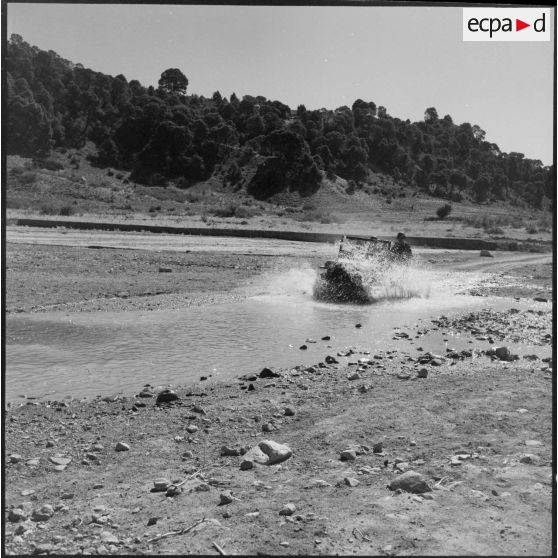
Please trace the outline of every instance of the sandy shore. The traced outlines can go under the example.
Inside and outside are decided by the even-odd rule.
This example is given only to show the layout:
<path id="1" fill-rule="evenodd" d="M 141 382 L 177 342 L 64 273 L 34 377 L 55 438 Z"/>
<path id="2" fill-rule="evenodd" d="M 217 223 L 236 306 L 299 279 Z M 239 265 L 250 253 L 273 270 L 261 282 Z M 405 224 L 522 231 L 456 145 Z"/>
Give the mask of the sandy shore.
<path id="1" fill-rule="evenodd" d="M 323 345 L 323 358 L 313 366 L 274 371 L 275 377 L 214 383 L 211 379 L 176 388 L 177 403 L 157 406 L 155 397 L 117 397 L 37 403 L 8 408 L 5 421 L 6 497 L 5 550 L 10 554 L 219 554 L 218 547 L 226 554 L 488 555 L 549 555 L 552 547 L 552 363 L 535 357 L 507 360 L 479 352 L 477 338 L 492 336 L 498 346 L 525 341 L 548 350 L 551 344 L 551 304 L 539 303 L 534 309 L 493 312 L 489 309 L 398 330 L 398 351 L 367 354 L 355 346 L 348 366 L 331 362 L 343 348 Z M 189 301 L 201 304 L 240 294 L 239 287 L 268 269 L 305 259 L 318 264 L 323 254 L 287 254 L 280 258 L 220 252 L 167 252 L 7 243 L 7 311 L 23 313 L 45 309 L 82 310 L 166 308 Z M 490 282 L 477 293 L 526 298 L 551 294 L 551 261 L 500 254 L 484 264 L 516 280 L 501 288 Z M 289 446 L 293 455 L 280 464 L 241 469 L 241 452 L 265 439 Z M 459 333 L 471 350 L 429 357 L 418 344 L 429 331 Z M 479 253 L 426 252 L 419 256 L 432 267 L 475 269 Z M 420 493 L 386 488 L 405 471 L 418 472 L 429 491 Z M 182 492 L 173 496 L 151 491 L 160 477 L 180 486 Z"/>

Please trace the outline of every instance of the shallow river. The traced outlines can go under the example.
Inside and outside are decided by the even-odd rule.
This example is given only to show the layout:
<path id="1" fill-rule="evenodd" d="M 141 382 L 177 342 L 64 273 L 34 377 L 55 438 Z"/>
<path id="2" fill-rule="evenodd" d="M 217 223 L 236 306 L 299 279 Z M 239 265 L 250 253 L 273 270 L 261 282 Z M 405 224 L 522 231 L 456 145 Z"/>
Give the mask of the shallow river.
<path id="1" fill-rule="evenodd" d="M 22 396 L 53 399 L 122 393 L 128 395 L 137 393 L 146 382 L 152 385 L 186 384 L 207 375 L 209 381 L 234 378 L 249 372 L 259 372 L 264 366 L 283 367 L 314 364 L 349 345 L 371 352 L 396 348 L 407 350 L 419 347 L 443 354 L 448 345 L 457 349 L 470 348 L 469 340 L 457 335 L 434 332 L 410 343 L 392 339 L 395 328 L 409 327 L 443 314 L 484 307 L 499 309 L 525 306 L 511 299 L 491 299 L 455 294 L 487 278 L 487 274 L 437 272 L 415 269 L 392 281 L 383 294 L 383 300 L 370 306 L 353 306 L 314 302 L 311 292 L 317 272 L 305 266 L 282 273 L 262 276 L 242 292 L 248 297 L 240 302 L 192 307 L 177 310 L 79 313 L 51 312 L 20 316 L 9 315 L 6 319 L 6 401 L 19 401 Z M 514 346 L 514 352 L 525 354 L 540 351 L 530 346 Z M 488 343 L 475 341 L 475 348 L 488 348 Z M 321 341 L 323 336 L 331 336 L 331 341 Z M 307 351 L 298 347 L 307 344 Z"/>

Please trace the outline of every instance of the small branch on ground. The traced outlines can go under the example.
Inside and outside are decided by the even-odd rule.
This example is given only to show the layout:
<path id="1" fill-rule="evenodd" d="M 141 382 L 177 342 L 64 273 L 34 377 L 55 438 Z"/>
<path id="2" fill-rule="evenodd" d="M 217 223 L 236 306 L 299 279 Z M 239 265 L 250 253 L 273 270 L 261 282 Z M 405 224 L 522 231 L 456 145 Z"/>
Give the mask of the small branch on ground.
<path id="1" fill-rule="evenodd" d="M 180 530 L 176 531 L 169 532 L 158 536 L 148 540 L 147 543 L 151 543 L 172 536 L 178 535 L 182 535 L 186 534 L 205 521 L 206 521 L 205 517 L 196 522 L 190 526 Z"/>

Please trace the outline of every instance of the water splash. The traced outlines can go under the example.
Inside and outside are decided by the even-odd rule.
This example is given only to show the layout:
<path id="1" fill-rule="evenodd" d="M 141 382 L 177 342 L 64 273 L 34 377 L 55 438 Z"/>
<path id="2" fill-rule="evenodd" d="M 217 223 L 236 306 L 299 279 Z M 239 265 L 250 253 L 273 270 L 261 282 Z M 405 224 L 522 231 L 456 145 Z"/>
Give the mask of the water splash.
<path id="1" fill-rule="evenodd" d="M 318 276 L 314 286 L 313 293 L 316 300 L 331 300 L 335 302 L 338 298 L 348 302 L 361 303 L 414 298 L 430 298 L 434 278 L 433 273 L 420 262 L 414 260 L 410 262 L 402 262 L 394 261 L 393 254 L 380 245 L 374 252 L 357 250 L 350 253 L 344 250 L 337 262 L 342 265 L 342 270 L 337 267 L 329 269 L 327 280 Z"/>
<path id="2" fill-rule="evenodd" d="M 283 271 L 278 270 L 266 272 L 258 277 L 257 281 L 253 286 L 257 295 L 282 296 L 311 296 L 313 291 L 313 287 L 317 277 L 317 271 L 307 262 L 301 262 L 300 266 L 287 269 Z"/>

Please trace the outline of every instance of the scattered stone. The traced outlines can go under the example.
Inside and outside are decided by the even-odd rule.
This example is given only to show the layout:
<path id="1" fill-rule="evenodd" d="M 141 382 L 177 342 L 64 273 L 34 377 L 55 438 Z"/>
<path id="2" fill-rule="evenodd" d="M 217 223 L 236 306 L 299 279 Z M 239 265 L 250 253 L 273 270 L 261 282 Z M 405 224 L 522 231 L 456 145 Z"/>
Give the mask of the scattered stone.
<path id="1" fill-rule="evenodd" d="M 280 374 L 276 372 L 269 368 L 263 368 L 259 375 L 260 378 L 276 378 L 280 377 Z"/>
<path id="2" fill-rule="evenodd" d="M 155 393 L 148 387 L 145 387 L 138 395 L 138 397 L 143 398 L 149 398 L 154 397 Z"/>
<path id="3" fill-rule="evenodd" d="M 421 368 L 417 373 L 418 378 L 427 378 L 428 374 L 428 370 L 425 368 Z"/>
<path id="4" fill-rule="evenodd" d="M 69 464 L 72 460 L 73 459 L 65 457 L 57 456 L 50 456 L 49 459 L 50 462 L 56 465 L 60 465 L 65 466 Z"/>
<path id="5" fill-rule="evenodd" d="M 172 269 L 167 267 L 159 267 L 159 272 L 162 273 L 168 273 L 172 272 Z"/>
<path id="6" fill-rule="evenodd" d="M 522 463 L 529 464 L 538 464 L 540 461 L 540 457 L 536 455 L 532 454 L 522 454 L 520 457 L 519 461 Z"/>
<path id="7" fill-rule="evenodd" d="M 441 358 L 432 358 L 434 359 L 430 360 L 430 365 L 433 366 L 441 366 L 444 364 L 444 360 Z"/>
<path id="8" fill-rule="evenodd" d="M 221 448 L 220 455 L 223 456 L 240 456 L 241 452 L 239 448 L 231 448 L 227 446 L 222 446 Z"/>
<path id="9" fill-rule="evenodd" d="M 15 464 L 21 462 L 23 459 L 24 458 L 20 455 L 18 454 L 11 454 L 9 457 L 10 462 Z"/>
<path id="10" fill-rule="evenodd" d="M 343 461 L 351 461 L 356 460 L 356 451 L 351 449 L 349 449 L 341 451 L 340 456 L 340 460 Z"/>
<path id="11" fill-rule="evenodd" d="M 182 493 L 182 488 L 175 485 L 170 485 L 167 489 L 165 495 L 167 497 L 173 497 L 178 495 Z"/>
<path id="12" fill-rule="evenodd" d="M 329 356 L 329 355 L 325 357 L 325 362 L 328 364 L 338 364 L 338 362 L 333 356 Z"/>
<path id="13" fill-rule="evenodd" d="M 494 349 L 494 354 L 501 360 L 506 360 L 510 357 L 510 352 L 508 348 L 504 346 L 500 347 L 498 347 Z"/>
<path id="14" fill-rule="evenodd" d="M 219 505 L 227 505 L 233 502 L 234 499 L 230 491 L 227 491 L 220 494 L 220 501 Z"/>
<path id="15" fill-rule="evenodd" d="M 526 440 L 525 443 L 526 446 L 533 447 L 541 446 L 544 444 L 540 441 L 536 440 Z"/>
<path id="16" fill-rule="evenodd" d="M 291 408 L 290 407 L 286 407 L 284 410 L 284 415 L 287 416 L 293 416 L 295 415 L 295 411 Z"/>
<path id="17" fill-rule="evenodd" d="M 406 471 L 410 468 L 410 464 L 407 462 L 400 462 L 396 464 L 394 468 L 401 472 L 405 472 Z"/>
<path id="18" fill-rule="evenodd" d="M 160 405 L 166 403 L 170 403 L 176 401 L 180 399 L 175 391 L 169 389 L 165 389 L 158 394 L 156 401 L 156 405 Z"/>
<path id="19" fill-rule="evenodd" d="M 350 477 L 345 477 L 344 480 L 345 484 L 351 487 L 355 487 L 359 485 L 360 483 L 357 479 Z"/>
<path id="20" fill-rule="evenodd" d="M 36 522 L 46 521 L 52 517 L 54 513 L 54 510 L 52 506 L 47 503 L 40 508 L 33 511 L 32 516 L 32 520 Z"/>
<path id="21" fill-rule="evenodd" d="M 166 491 L 171 484 L 170 480 L 169 480 L 165 478 L 159 478 L 153 481 L 154 487 L 153 492 L 166 492 Z"/>
<path id="22" fill-rule="evenodd" d="M 308 349 L 307 345 L 304 344 L 300 346 L 299 349 L 302 350 L 306 350 Z"/>
<path id="23" fill-rule="evenodd" d="M 48 442 L 47 440 L 46 446 L 47 448 L 51 448 L 55 445 L 53 441 L 49 440 Z"/>
<path id="24" fill-rule="evenodd" d="M 150 526 L 155 525 L 160 518 L 158 517 L 152 517 L 148 519 L 147 526 Z"/>
<path id="25" fill-rule="evenodd" d="M 254 391 L 256 389 L 253 383 L 250 383 L 248 387 L 248 391 Z"/>
<path id="26" fill-rule="evenodd" d="M 25 521 L 27 518 L 27 514 L 20 508 L 10 509 L 8 516 L 8 520 L 11 522 L 15 523 L 21 521 Z"/>
<path id="27" fill-rule="evenodd" d="M 323 488 L 332 486 L 331 484 L 321 479 L 313 479 L 315 480 L 311 481 L 310 487 Z"/>
<path id="28" fill-rule="evenodd" d="M 398 489 L 404 491 L 418 494 L 428 492 L 432 490 L 426 482 L 421 474 L 411 470 L 403 473 L 390 482 L 388 486 L 389 489 L 394 491 Z"/>
<path id="29" fill-rule="evenodd" d="M 362 324 L 358 323 L 356 325 L 355 323 L 355 328 L 361 328 L 362 326 Z"/>
<path id="30" fill-rule="evenodd" d="M 264 440 L 249 450 L 245 455 L 245 461 L 251 461 L 262 464 L 271 465 L 283 462 L 292 456 L 292 451 L 289 447 L 270 440 Z"/>
<path id="31" fill-rule="evenodd" d="M 284 516 L 289 516 L 293 515 L 296 510 L 296 506 L 292 503 L 288 503 L 279 511 L 279 515 Z"/>
<path id="32" fill-rule="evenodd" d="M 320 339 L 324 341 L 328 341 L 332 338 L 330 336 L 326 335 L 327 336 L 324 336 Z"/>
<path id="33" fill-rule="evenodd" d="M 40 463 L 40 459 L 38 458 L 34 458 L 26 461 L 26 465 L 34 467 L 39 465 Z"/>
<path id="34" fill-rule="evenodd" d="M 534 299 L 533 300 L 537 302 L 548 302 L 548 299 L 544 297 L 534 297 Z"/>
<path id="35" fill-rule="evenodd" d="M 486 250 L 481 250 L 480 252 L 480 256 L 483 257 L 493 257 L 493 256 L 490 251 Z"/>
<path id="36" fill-rule="evenodd" d="M 275 430 L 275 428 L 272 423 L 264 423 L 262 426 L 262 431 L 266 432 L 270 432 L 274 430 Z"/>
<path id="37" fill-rule="evenodd" d="M 186 431 L 191 434 L 196 432 L 200 429 L 195 425 L 191 424 L 186 427 Z"/>
<path id="38" fill-rule="evenodd" d="M 383 453 L 383 442 L 379 442 L 373 445 L 373 453 L 379 454 Z"/>
<path id="39" fill-rule="evenodd" d="M 124 451 L 128 451 L 130 450 L 130 446 L 128 444 L 121 442 L 117 442 L 117 443 L 115 446 L 115 451 L 120 452 Z"/>
<path id="40" fill-rule="evenodd" d="M 33 554 L 49 554 L 54 550 L 52 545 L 47 543 L 40 543 L 36 545 L 34 549 Z"/>
<path id="41" fill-rule="evenodd" d="M 254 467 L 254 463 L 252 461 L 248 460 L 244 460 L 241 462 L 240 469 L 241 470 L 249 470 L 253 468 Z"/>
<path id="42" fill-rule="evenodd" d="M 353 373 L 346 378 L 351 381 L 353 380 L 357 380 L 361 378 L 361 377 L 358 372 L 355 372 Z"/>
<path id="43" fill-rule="evenodd" d="M 101 540 L 103 543 L 112 544 L 119 544 L 119 539 L 112 533 L 108 531 L 103 531 L 100 536 Z"/>

